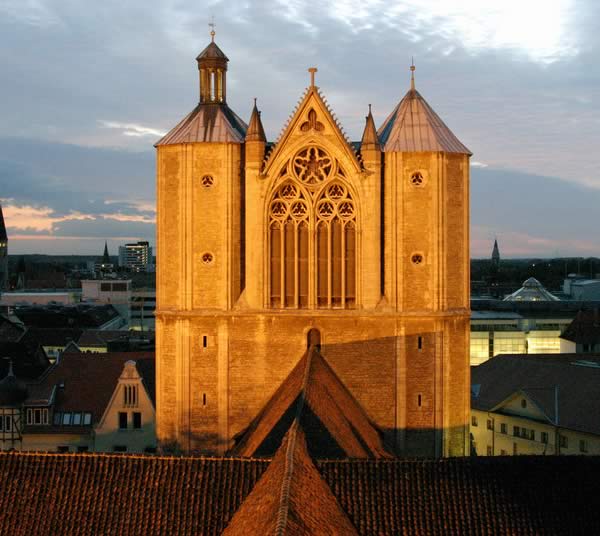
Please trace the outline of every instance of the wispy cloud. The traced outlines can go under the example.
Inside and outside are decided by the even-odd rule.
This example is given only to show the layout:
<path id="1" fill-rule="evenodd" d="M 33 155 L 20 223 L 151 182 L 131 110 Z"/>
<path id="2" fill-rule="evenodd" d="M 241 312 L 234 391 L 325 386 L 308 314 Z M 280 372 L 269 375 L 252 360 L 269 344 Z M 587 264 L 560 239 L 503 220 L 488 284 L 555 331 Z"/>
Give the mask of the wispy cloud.
<path id="1" fill-rule="evenodd" d="M 476 161 L 471 161 L 470 164 L 473 167 L 483 168 L 487 168 L 488 166 L 488 164 Z"/>
<path id="2" fill-rule="evenodd" d="M 120 130 L 122 135 L 132 137 L 142 137 L 147 136 L 158 137 L 166 135 L 166 131 L 133 123 L 126 123 L 102 120 L 98 120 L 98 123 L 104 128 L 115 129 Z"/>

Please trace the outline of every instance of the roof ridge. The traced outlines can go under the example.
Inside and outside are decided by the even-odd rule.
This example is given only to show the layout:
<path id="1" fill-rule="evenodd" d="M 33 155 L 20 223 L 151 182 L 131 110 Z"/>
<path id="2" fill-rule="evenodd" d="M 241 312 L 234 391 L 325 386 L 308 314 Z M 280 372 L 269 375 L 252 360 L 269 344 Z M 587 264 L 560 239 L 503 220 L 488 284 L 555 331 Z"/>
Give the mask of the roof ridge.
<path id="1" fill-rule="evenodd" d="M 8 456 L 23 457 L 57 457 L 90 458 L 124 458 L 154 460 L 182 460 L 229 461 L 252 462 L 270 462 L 272 458 L 247 457 L 188 455 L 183 456 L 130 453 L 87 452 L 67 452 L 63 453 L 55 452 L 25 450 L 27 451 L 0 451 L 0 457 Z"/>
<path id="2" fill-rule="evenodd" d="M 291 481 L 294 470 L 294 455 L 297 443 L 297 433 L 300 426 L 300 420 L 306 401 L 306 392 L 310 384 L 308 380 L 312 364 L 313 353 L 316 351 L 313 345 L 308 349 L 307 361 L 305 367 L 303 383 L 301 388 L 299 401 L 294 421 L 291 426 L 289 432 L 288 443 L 286 447 L 286 454 L 284 470 L 284 475 L 282 480 L 275 532 L 276 536 L 284 536 L 288 517 Z"/>

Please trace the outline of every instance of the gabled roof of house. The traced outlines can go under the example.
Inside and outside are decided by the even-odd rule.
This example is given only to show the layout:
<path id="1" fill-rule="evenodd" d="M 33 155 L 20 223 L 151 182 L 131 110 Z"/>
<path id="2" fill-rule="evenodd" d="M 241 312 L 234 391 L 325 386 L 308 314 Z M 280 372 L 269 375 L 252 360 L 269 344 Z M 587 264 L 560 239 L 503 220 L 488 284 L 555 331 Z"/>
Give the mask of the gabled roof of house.
<path id="1" fill-rule="evenodd" d="M 597 417 L 600 413 L 600 355 L 564 354 L 546 354 L 526 355 L 517 355 L 498 355 L 476 367 L 472 367 L 471 382 L 473 386 L 478 385 L 478 396 L 472 397 L 472 408 L 485 411 L 493 411 L 503 402 L 516 393 L 522 392 L 533 401 L 553 424 L 555 420 L 556 388 L 558 401 L 559 425 L 565 428 L 600 435 L 600 422 Z"/>
<path id="2" fill-rule="evenodd" d="M 447 536 L 470 534 L 543 534 L 600 534 L 600 458 L 591 456 L 520 456 L 506 457 L 457 458 L 440 460 L 356 460 L 315 462 L 318 472 L 359 535 L 403 534 L 410 535 L 437 534 Z M 243 504 L 262 476 L 267 477 L 268 460 L 188 457 L 130 456 L 103 454 L 53 454 L 0 452 L 0 512 L 0 533 L 18 536 L 92 536 L 98 534 L 178 534 L 212 536 L 220 535 L 234 516 L 243 513 Z M 295 534 L 290 530 L 330 515 L 323 525 L 343 534 L 340 513 L 330 499 L 320 505 L 324 492 L 305 456 L 294 449 L 294 460 L 302 463 L 290 481 L 288 497 L 299 502 L 288 503 L 290 515 L 301 515 L 277 526 L 287 530 L 278 534 Z M 247 530 L 248 525 L 226 534 L 244 536 L 258 533 Z M 297 487 L 294 477 L 309 478 L 304 489 Z M 282 499 L 263 495 L 268 516 L 273 509 L 266 501 Z M 277 474 L 268 476 L 267 484 L 274 481 Z"/>
<path id="3" fill-rule="evenodd" d="M 83 331 L 81 328 L 45 328 L 31 327 L 28 328 L 24 338 L 34 341 L 42 346 L 49 346 L 64 347 L 71 341 L 77 341 Z"/>
<path id="4" fill-rule="evenodd" d="M 305 354 L 258 415 L 241 435 L 231 453 L 236 456 L 272 456 L 281 443 L 283 436 L 297 417 L 307 441 L 309 451 L 314 458 L 351 458 L 388 457 L 378 429 L 369 419 L 366 413 L 316 348 L 312 347 Z"/>
<path id="5" fill-rule="evenodd" d="M 65 353 L 42 377 L 39 381 L 28 385 L 29 396 L 25 404 L 40 404 L 45 400 L 48 404 L 50 395 L 55 387 L 54 411 L 59 412 L 88 412 L 92 414 L 91 426 L 95 425 L 102 416 L 114 391 L 126 361 L 131 360 L 136 361 L 136 367 L 153 402 L 155 398 L 154 354 L 145 352 L 141 353 L 129 352 L 127 353 L 103 353 L 99 354 Z M 59 426 L 62 431 L 67 429 Z"/>
<path id="6" fill-rule="evenodd" d="M 109 330 L 87 329 L 82 332 L 77 340 L 78 346 L 83 348 L 88 347 L 96 347 L 101 348 L 106 347 L 108 342 L 117 340 L 128 339 L 131 337 L 131 333 L 126 330 Z"/>
<path id="7" fill-rule="evenodd" d="M 357 535 L 356 530 L 329 487 L 322 478 L 308 453 L 303 432 L 297 419 L 287 432 L 283 442 L 267 469 L 234 516 L 222 535 L 258 534 L 262 535 L 273 534 L 279 536 L 337 534 L 348 536 Z"/>
<path id="8" fill-rule="evenodd" d="M 571 323 L 562 334 L 560 338 L 579 344 L 596 344 L 600 343 L 600 310 L 596 308 L 592 310 L 583 310 L 579 311 Z"/>

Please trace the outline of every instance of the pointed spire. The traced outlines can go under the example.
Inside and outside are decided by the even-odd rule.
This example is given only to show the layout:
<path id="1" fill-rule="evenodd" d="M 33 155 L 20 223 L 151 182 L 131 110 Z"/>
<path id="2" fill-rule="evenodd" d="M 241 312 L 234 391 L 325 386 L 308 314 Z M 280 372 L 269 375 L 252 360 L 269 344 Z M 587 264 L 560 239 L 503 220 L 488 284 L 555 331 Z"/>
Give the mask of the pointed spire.
<path id="1" fill-rule="evenodd" d="M 102 260 L 102 264 L 110 264 L 110 257 L 108 251 L 107 245 L 107 241 L 105 239 L 105 245 Z"/>
<path id="2" fill-rule="evenodd" d="M 380 146 L 376 128 L 372 114 L 371 108 L 371 104 L 369 104 L 369 111 L 366 117 L 366 122 L 361 142 L 361 152 L 368 149 L 379 150 Z"/>
<path id="3" fill-rule="evenodd" d="M 4 220 L 1 203 L 0 205 L 0 242 L 6 242 L 8 239 Z"/>
<path id="4" fill-rule="evenodd" d="M 245 141 L 257 141 L 266 142 L 266 137 L 262 123 L 261 118 L 261 113 L 257 107 L 257 100 L 258 99 L 254 98 L 254 105 L 249 123 L 248 129 L 246 135 Z"/>
<path id="5" fill-rule="evenodd" d="M 496 265 L 499 264 L 500 260 L 500 254 L 497 239 L 495 239 L 493 249 L 492 255 L 491 260 L 492 258 L 492 263 Z"/>

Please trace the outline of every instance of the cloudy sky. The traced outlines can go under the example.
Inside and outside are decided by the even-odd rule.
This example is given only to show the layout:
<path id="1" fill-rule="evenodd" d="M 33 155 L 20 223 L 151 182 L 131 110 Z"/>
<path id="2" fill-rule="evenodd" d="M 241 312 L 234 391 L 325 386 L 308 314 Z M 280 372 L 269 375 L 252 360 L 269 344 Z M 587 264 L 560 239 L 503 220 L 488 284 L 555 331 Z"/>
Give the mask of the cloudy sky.
<path id="1" fill-rule="evenodd" d="M 492 241 L 497 235 L 503 256 L 600 255 L 598 216 L 600 212 L 600 36 L 600 3 L 594 0 L 327 0 L 214 1 L 144 0 L 85 2 L 78 0 L 0 0 L 0 196 L 10 237 L 10 253 L 100 254 L 106 238 L 113 254 L 118 244 L 137 239 L 154 241 L 155 199 L 153 143 L 197 103 L 197 69 L 194 57 L 210 41 L 207 24 L 214 15 L 218 45 L 229 55 L 228 104 L 247 121 L 254 96 L 258 98 L 269 140 L 275 138 L 308 82 L 307 66 L 318 66 L 317 82 L 352 139 L 359 139 L 369 102 L 379 125 L 408 89 L 410 57 L 415 56 L 417 88 L 456 134 L 472 151 L 472 256 L 490 256 Z"/>

